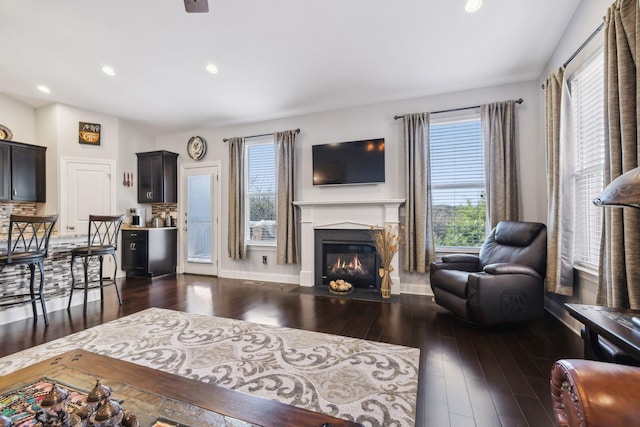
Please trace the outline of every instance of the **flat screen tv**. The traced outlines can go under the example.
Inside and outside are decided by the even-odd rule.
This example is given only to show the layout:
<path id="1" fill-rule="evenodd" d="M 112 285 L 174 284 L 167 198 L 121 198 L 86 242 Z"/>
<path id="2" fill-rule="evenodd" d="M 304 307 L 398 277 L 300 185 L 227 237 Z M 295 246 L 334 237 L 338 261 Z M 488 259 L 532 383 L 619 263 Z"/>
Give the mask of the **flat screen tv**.
<path id="1" fill-rule="evenodd" d="M 385 147 L 384 138 L 317 145 L 312 146 L 313 185 L 340 185 L 385 183 Z"/>

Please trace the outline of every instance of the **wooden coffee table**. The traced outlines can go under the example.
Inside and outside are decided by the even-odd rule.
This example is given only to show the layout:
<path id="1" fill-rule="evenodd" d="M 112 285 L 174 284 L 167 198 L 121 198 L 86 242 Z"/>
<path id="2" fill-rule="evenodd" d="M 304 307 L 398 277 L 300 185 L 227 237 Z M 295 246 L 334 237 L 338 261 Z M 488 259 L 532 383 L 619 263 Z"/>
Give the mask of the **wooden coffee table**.
<path id="1" fill-rule="evenodd" d="M 82 390 L 90 390 L 98 379 L 111 388 L 113 397 L 122 400 L 123 407 L 136 413 L 142 427 L 150 426 L 157 418 L 165 418 L 180 424 L 194 427 L 224 425 L 225 418 L 229 421 L 240 420 L 256 426 L 304 426 L 333 427 L 362 426 L 359 424 L 224 388 L 82 350 L 73 350 L 6 375 L 0 378 L 0 395 L 9 392 L 43 378 Z"/>

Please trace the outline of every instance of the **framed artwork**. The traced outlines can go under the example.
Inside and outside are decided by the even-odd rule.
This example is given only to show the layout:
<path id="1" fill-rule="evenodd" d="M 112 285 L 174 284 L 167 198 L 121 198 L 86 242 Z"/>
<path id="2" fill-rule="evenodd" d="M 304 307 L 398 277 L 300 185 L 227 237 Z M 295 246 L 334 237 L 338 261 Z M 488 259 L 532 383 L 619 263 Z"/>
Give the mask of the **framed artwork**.
<path id="1" fill-rule="evenodd" d="M 83 122 L 79 122 L 79 144 L 100 145 L 101 126 L 100 124 Z"/>

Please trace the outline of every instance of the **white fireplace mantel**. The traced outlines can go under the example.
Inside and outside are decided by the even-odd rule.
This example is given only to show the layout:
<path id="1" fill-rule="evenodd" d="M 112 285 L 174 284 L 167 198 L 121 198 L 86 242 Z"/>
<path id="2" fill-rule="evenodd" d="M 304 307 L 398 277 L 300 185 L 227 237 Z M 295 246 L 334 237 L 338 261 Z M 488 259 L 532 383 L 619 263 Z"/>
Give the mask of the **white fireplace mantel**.
<path id="1" fill-rule="evenodd" d="M 387 224 L 398 225 L 400 220 L 399 207 L 404 203 L 404 199 L 382 199 L 382 200 L 352 201 L 296 201 L 292 203 L 299 207 L 301 212 L 300 219 L 300 251 L 301 259 L 300 286 L 314 286 L 314 237 L 316 229 L 369 229 L 373 226 L 385 225 Z M 400 281 L 398 263 L 396 255 L 392 264 L 394 268 L 392 276 L 392 281 L 399 286 L 392 287 L 392 293 L 399 293 Z"/>

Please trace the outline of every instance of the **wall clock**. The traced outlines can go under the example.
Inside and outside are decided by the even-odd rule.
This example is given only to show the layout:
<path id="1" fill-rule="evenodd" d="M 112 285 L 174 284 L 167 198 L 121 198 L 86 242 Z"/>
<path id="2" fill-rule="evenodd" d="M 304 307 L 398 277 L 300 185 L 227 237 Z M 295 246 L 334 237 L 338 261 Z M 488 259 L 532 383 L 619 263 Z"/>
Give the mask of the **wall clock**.
<path id="1" fill-rule="evenodd" d="M 203 137 L 198 136 L 194 136 L 189 139 L 187 146 L 187 150 L 188 154 L 192 159 L 197 160 L 201 160 L 205 156 L 206 152 L 206 142 Z"/>
<path id="2" fill-rule="evenodd" d="M 3 125 L 0 124 L 0 139 L 5 140 L 11 140 L 13 137 L 12 131 L 7 127 Z"/>

